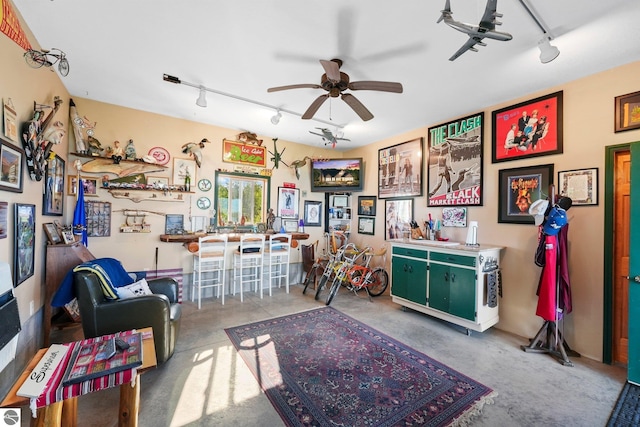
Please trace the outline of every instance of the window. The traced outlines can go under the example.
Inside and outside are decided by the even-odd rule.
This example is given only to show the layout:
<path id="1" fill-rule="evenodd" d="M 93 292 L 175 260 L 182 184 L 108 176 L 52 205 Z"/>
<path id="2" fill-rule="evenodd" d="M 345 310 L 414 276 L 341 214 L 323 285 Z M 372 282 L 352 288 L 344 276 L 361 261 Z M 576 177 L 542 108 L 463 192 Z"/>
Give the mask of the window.
<path id="1" fill-rule="evenodd" d="M 270 177 L 257 175 L 215 171 L 215 200 L 214 204 L 216 227 L 238 226 L 244 222 L 244 226 L 250 226 L 266 222 L 270 188 Z"/>

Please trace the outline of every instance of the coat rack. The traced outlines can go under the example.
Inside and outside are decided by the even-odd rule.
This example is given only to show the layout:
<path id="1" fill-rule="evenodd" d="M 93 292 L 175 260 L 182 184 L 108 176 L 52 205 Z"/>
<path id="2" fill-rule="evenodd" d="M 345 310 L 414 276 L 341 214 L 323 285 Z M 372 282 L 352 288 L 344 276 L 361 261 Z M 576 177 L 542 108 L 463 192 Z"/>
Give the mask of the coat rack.
<path id="1" fill-rule="evenodd" d="M 565 366 L 574 366 L 567 356 L 580 357 L 580 354 L 572 350 L 566 342 L 560 329 L 559 324 L 564 318 L 565 314 L 559 303 L 561 295 L 560 284 L 561 280 L 561 269 L 560 262 L 561 258 L 560 243 L 560 234 L 567 231 L 565 224 L 555 237 L 554 249 L 556 252 L 556 262 L 554 266 L 545 265 L 544 268 L 555 268 L 555 320 L 545 320 L 542 326 L 533 339 L 530 339 L 530 345 L 521 345 L 522 350 L 526 352 L 537 353 L 546 353 L 552 356 Z M 557 206 L 554 186 L 550 185 L 549 189 L 550 199 L 554 204 L 550 206 Z M 542 227 L 548 219 L 546 216 L 549 210 L 545 214 L 545 221 L 542 223 Z M 546 240 L 546 235 L 542 234 L 540 238 Z M 570 206 L 570 198 L 568 207 L 563 207 L 566 211 Z"/>

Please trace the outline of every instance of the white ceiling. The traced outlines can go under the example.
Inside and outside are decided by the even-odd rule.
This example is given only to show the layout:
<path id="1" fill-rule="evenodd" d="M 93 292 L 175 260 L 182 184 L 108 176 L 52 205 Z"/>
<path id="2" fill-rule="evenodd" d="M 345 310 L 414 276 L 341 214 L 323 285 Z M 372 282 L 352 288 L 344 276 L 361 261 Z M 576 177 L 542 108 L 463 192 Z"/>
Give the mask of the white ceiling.
<path id="1" fill-rule="evenodd" d="M 503 14 L 501 30 L 513 34 L 513 40 L 506 42 L 488 40 L 478 53 L 468 52 L 452 62 L 447 59 L 466 41 L 467 36 L 437 21 L 446 0 L 352 0 L 348 2 L 336 0 L 209 0 L 14 0 L 16 5 L 42 48 L 60 48 L 69 56 L 70 74 L 62 80 L 71 95 L 214 125 L 321 147 L 321 138 L 308 132 L 327 125 L 286 114 L 277 126 L 269 122 L 274 110 L 209 92 L 207 108 L 196 107 L 197 88 L 165 82 L 162 77 L 165 72 L 184 81 L 302 114 L 323 89 L 300 89 L 267 93 L 269 87 L 301 83 L 319 83 L 323 70 L 318 59 L 340 58 L 352 81 L 377 80 L 402 82 L 404 94 L 364 91 L 353 93 L 376 117 L 365 123 L 338 97 L 326 102 L 314 117 L 343 126 L 344 136 L 352 141 L 339 143 L 337 150 L 360 146 L 425 126 L 435 125 L 533 92 L 640 59 L 638 27 L 640 20 L 640 0 L 527 0 L 549 30 L 562 54 L 553 62 L 541 65 L 537 45 L 543 34 L 518 0 L 499 0 L 498 12 Z M 484 11 L 485 0 L 451 0 L 454 20 L 477 24 Z"/>

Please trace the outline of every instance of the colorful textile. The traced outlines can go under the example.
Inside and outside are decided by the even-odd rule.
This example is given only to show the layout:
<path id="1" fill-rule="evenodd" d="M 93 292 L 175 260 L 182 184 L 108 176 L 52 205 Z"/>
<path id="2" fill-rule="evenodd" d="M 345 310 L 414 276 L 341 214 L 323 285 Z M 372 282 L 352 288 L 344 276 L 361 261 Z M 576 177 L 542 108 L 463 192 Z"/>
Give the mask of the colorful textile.
<path id="1" fill-rule="evenodd" d="M 468 425 L 471 418 L 480 413 L 485 403 L 491 403 L 495 394 L 491 389 L 364 324 L 330 307 L 325 307 L 309 311 L 231 328 L 225 330 L 238 352 L 250 368 L 266 394 L 286 425 L 325 426 L 335 425 L 348 426 Z"/>

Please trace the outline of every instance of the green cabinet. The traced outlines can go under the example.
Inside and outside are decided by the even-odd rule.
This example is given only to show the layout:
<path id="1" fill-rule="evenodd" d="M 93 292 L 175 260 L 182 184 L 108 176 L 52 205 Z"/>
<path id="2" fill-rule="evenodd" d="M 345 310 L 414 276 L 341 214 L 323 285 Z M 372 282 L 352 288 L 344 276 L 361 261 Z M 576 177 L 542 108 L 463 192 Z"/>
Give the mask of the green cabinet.
<path id="1" fill-rule="evenodd" d="M 403 298 L 421 305 L 426 305 L 426 292 L 425 279 L 427 276 L 427 251 L 401 251 L 394 248 L 392 260 L 392 295 Z"/>
<path id="2" fill-rule="evenodd" d="M 481 332 L 494 325 L 499 321 L 499 313 L 497 304 L 488 304 L 495 290 L 487 288 L 487 276 L 499 274 L 500 251 L 504 248 L 487 246 L 469 247 L 455 243 L 440 243 L 441 247 L 427 241 L 392 242 L 391 279 L 391 292 L 392 300 L 399 304 L 464 327 L 469 331 L 473 330 Z"/>

